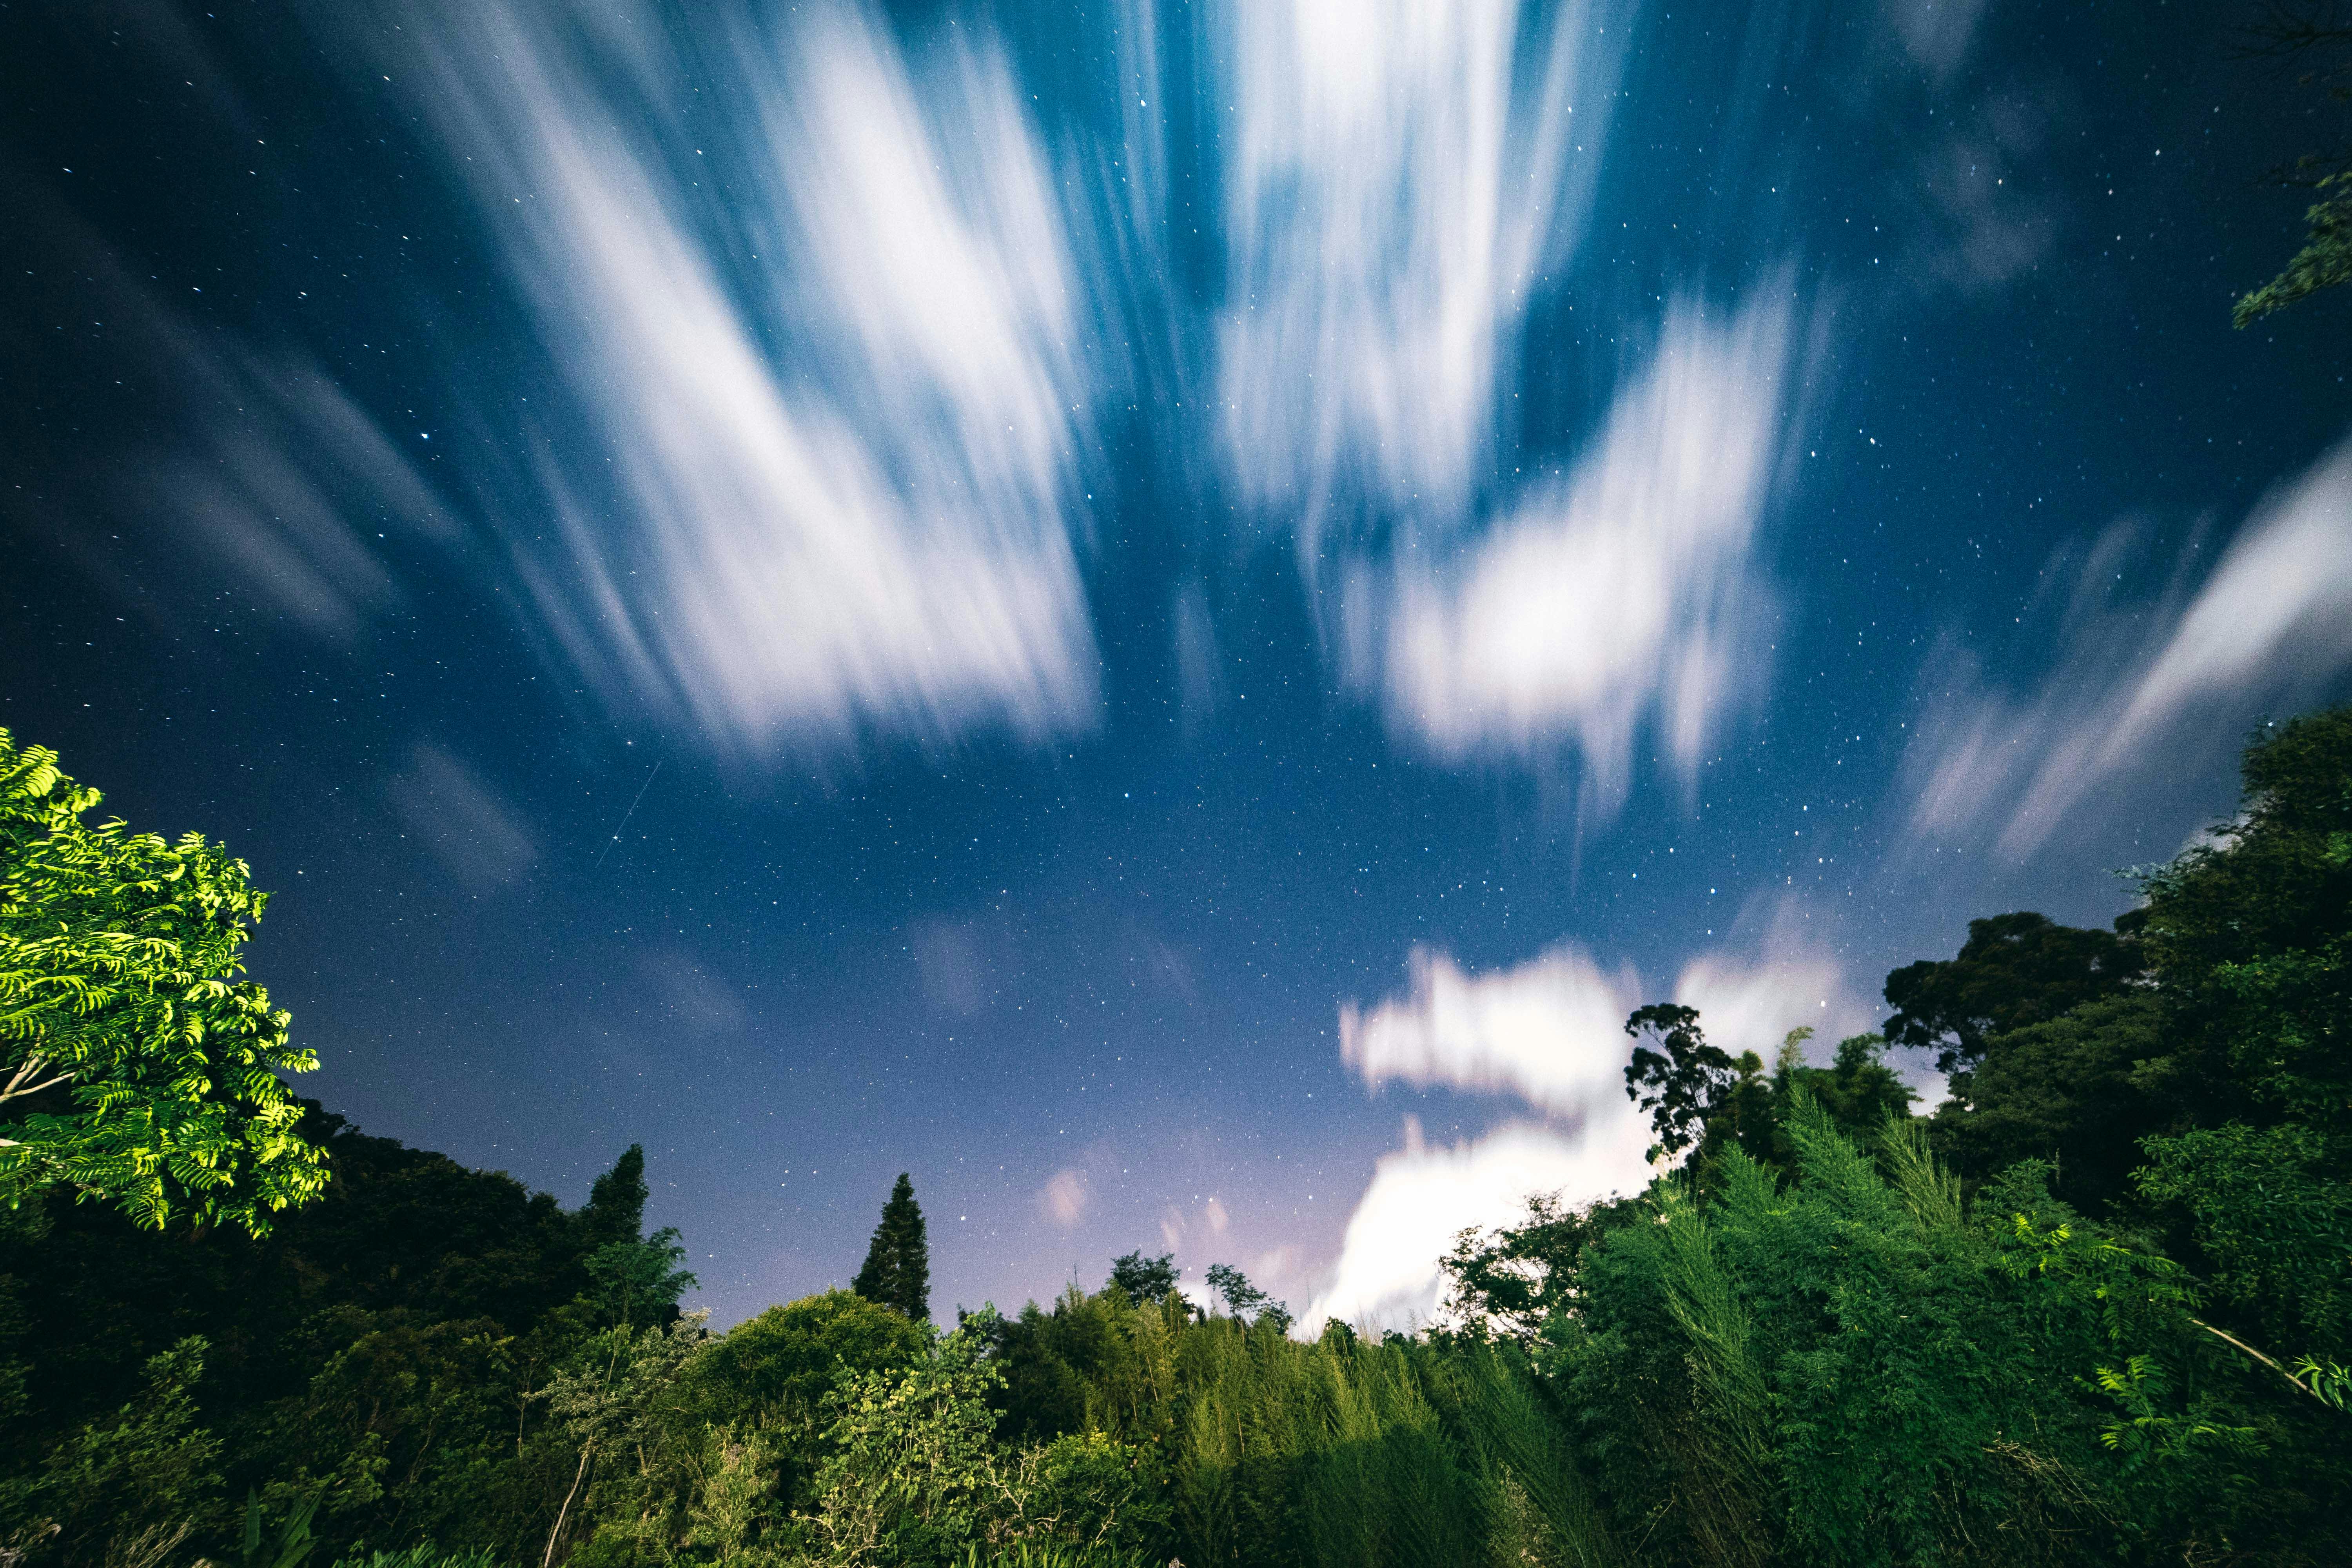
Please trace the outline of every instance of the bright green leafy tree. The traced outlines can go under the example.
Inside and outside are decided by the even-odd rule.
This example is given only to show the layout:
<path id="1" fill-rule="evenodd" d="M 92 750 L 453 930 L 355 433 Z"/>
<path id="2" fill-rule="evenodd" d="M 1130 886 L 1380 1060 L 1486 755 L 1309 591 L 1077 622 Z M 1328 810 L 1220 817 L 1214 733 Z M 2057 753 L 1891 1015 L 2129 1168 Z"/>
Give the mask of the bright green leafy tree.
<path id="1" fill-rule="evenodd" d="M 269 896 L 251 887 L 248 866 L 192 832 L 173 844 L 116 821 L 88 825 L 100 793 L 67 776 L 48 748 L 20 748 L 0 729 L 0 1194 L 12 1205 L 54 1186 L 119 1205 L 143 1227 L 161 1228 L 180 1215 L 266 1234 L 271 1214 L 318 1196 L 329 1176 L 321 1152 L 298 1133 L 300 1109 L 278 1075 L 314 1069 L 315 1057 L 289 1044 L 289 1018 L 257 984 L 240 979 L 240 952 Z"/>

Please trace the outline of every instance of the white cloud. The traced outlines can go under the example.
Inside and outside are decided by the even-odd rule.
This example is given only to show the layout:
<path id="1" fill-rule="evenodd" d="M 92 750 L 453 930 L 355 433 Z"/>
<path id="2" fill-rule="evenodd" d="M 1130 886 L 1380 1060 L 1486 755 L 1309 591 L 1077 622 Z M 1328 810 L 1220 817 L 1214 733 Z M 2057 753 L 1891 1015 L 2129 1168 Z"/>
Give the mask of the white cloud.
<path id="1" fill-rule="evenodd" d="M 1572 1 L 1546 25 L 1524 18 L 1515 0 L 1248 0 L 1230 5 L 1232 127 L 1225 132 L 1230 302 L 1219 330 L 1217 388 L 1228 465 L 1247 502 L 1299 526 L 1304 559 L 1333 510 L 1360 498 L 1414 516 L 1449 520 L 1468 503 L 1500 415 L 1496 390 L 1514 336 L 1549 268 L 1571 248 L 1588 205 L 1627 28 L 1609 27 L 1615 7 Z"/>
<path id="2" fill-rule="evenodd" d="M 538 858 L 539 849 L 525 817 L 457 755 L 426 742 L 414 746 L 407 767 L 386 781 L 386 796 L 409 830 L 461 885 L 478 893 L 510 885 L 520 879 Z"/>
<path id="3" fill-rule="evenodd" d="M 941 739 L 989 725 L 1033 738 L 1092 723 L 1097 669 L 1068 518 L 1091 375 L 1075 356 L 1082 305 L 1050 167 L 1002 50 L 982 39 L 910 65 L 877 17 L 847 5 L 816 5 L 770 31 L 732 11 L 704 14 L 689 68 L 664 34 L 596 11 L 492 5 L 449 14 L 404 75 L 478 203 L 591 436 L 546 429 L 533 477 L 490 500 L 538 613 L 556 644 L 615 706 L 647 704 L 730 749 L 841 746 L 873 730 Z M 640 95 L 695 103 L 692 116 L 640 112 Z"/>
<path id="4" fill-rule="evenodd" d="M 1611 799 L 1624 791 L 1638 727 L 1654 714 L 1671 757 L 1686 773 L 1697 764 L 1718 717 L 1759 680 L 1766 604 L 1753 547 L 1780 456 L 1780 406 L 1790 327 L 1784 289 L 1771 289 L 1728 321 L 1713 320 L 1689 301 L 1670 308 L 1652 363 L 1618 396 L 1591 448 L 1565 481 L 1533 488 L 1508 514 L 1448 562 L 1402 552 L 1383 573 L 1363 568 L 1349 585 L 1351 654 L 1358 676 L 1378 669 L 1391 726 L 1449 761 L 1488 755 L 1541 756 L 1573 740 L 1586 763 L 1588 787 Z"/>
<path id="5" fill-rule="evenodd" d="M 1038 1195 L 1041 1207 L 1055 1223 L 1066 1228 L 1076 1224 L 1084 1214 L 1090 1195 L 1085 1173 L 1076 1168 L 1066 1168 L 1055 1173 L 1045 1184 Z"/>
<path id="6" fill-rule="evenodd" d="M 1482 1139 L 1441 1149 L 1428 1144 L 1418 1117 L 1405 1117 L 1402 1147 L 1383 1156 L 1350 1217 L 1338 1264 L 1302 1321 L 1309 1329 L 1327 1316 L 1392 1325 L 1433 1314 L 1443 1289 L 1439 1261 L 1464 1226 L 1489 1227 L 1519 1218 L 1529 1195 L 1556 1193 L 1573 1204 L 1646 1187 L 1651 1125 L 1625 1092 L 1624 1070 L 1633 1047 L 1622 1023 L 1643 1002 L 1669 999 L 1699 1008 L 1711 1042 L 1735 1053 L 1751 1048 L 1769 1062 L 1787 1030 L 1809 1024 L 1826 1039 L 1871 1026 L 1871 1000 L 1849 990 L 1843 970 L 1795 900 L 1780 899 L 1744 915 L 1733 940 L 1686 963 L 1666 996 L 1653 993 L 1629 964 L 1607 973 L 1581 947 L 1566 942 L 1517 967 L 1472 975 L 1443 953 L 1415 950 L 1408 992 L 1367 1012 L 1350 1004 L 1340 1010 L 1342 1059 L 1375 1089 L 1391 1082 L 1513 1095 L 1543 1116 L 1542 1122 L 1515 1121 Z"/>
<path id="7" fill-rule="evenodd" d="M 2258 705 L 2292 699 L 2352 666 L 2352 439 L 2261 502 L 2201 584 L 2153 605 L 2118 605 L 2112 588 L 2118 559 L 2129 555 L 2127 531 L 2114 530 L 2070 573 L 2074 592 L 2052 636 L 2061 650 L 2036 694 L 2023 699 L 1988 688 L 1974 659 L 1947 645 L 1931 662 L 1926 679 L 1933 695 L 1904 762 L 1913 830 L 1949 838 L 1990 834 L 2002 857 L 2023 860 L 2133 774 L 2180 768 L 2185 746 L 2209 753 L 2239 745 L 2243 722 Z"/>
<path id="8" fill-rule="evenodd" d="M 1384 1154 L 1349 1220 L 1330 1283 L 1316 1295 L 1299 1322 L 1310 1333 L 1327 1319 L 1401 1328 L 1436 1319 L 1443 1304 L 1444 1279 L 1437 1264 L 1464 1227 L 1490 1228 L 1523 1218 L 1530 1194 L 1558 1192 L 1572 1204 L 1644 1187 L 1650 1176 L 1643 1157 L 1650 1131 L 1630 1107 L 1600 1136 L 1571 1137 L 1540 1124 L 1511 1123 L 1481 1139 L 1444 1148 L 1411 1147 Z"/>
<path id="9" fill-rule="evenodd" d="M 225 336 L 201 336 L 142 297 L 121 300 L 122 312 L 147 328 L 188 409 L 186 443 L 133 467 L 128 498 L 138 512 L 173 518 L 244 587 L 319 640 L 349 646 L 370 622 L 396 610 L 405 597 L 377 542 L 387 533 L 449 542 L 457 526 L 398 444 L 316 364 L 301 357 L 260 354 Z"/>
<path id="10" fill-rule="evenodd" d="M 1410 992 L 1366 1013 L 1351 1003 L 1340 1014 L 1342 1059 L 1374 1087 L 1395 1080 L 1421 1089 L 1435 1085 L 1515 1095 L 1550 1115 L 1572 1122 L 1624 1100 L 1622 1071 L 1630 1047 L 1621 1028 L 1627 1015 L 1644 999 L 1630 965 L 1605 975 L 1581 949 L 1566 943 L 1517 968 L 1473 977 L 1444 953 L 1416 947 L 1412 956 Z"/>

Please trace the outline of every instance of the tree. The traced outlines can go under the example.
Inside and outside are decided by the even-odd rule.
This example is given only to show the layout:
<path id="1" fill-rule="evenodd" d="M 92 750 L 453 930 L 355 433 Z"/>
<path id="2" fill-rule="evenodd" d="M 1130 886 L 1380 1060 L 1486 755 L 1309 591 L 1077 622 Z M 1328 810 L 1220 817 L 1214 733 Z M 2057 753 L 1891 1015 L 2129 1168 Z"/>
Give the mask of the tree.
<path id="1" fill-rule="evenodd" d="M 1272 1321 L 1278 1332 L 1286 1332 L 1294 1320 L 1285 1302 L 1271 1298 L 1268 1292 L 1253 1285 L 1240 1270 L 1225 1264 L 1213 1264 L 1206 1270 L 1206 1284 L 1223 1300 L 1234 1316 L 1256 1321 Z"/>
<path id="2" fill-rule="evenodd" d="M 1625 1070 L 1628 1096 L 1652 1116 L 1656 1140 L 1648 1152 L 1650 1160 L 1678 1153 L 1699 1141 L 1710 1108 L 1738 1079 L 1737 1065 L 1727 1053 L 1706 1043 L 1696 1008 L 1673 1004 L 1653 1004 L 1634 1011 L 1624 1025 L 1625 1033 L 1640 1040 L 1645 1033 L 1655 1036 L 1662 1050 L 1638 1044 Z"/>
<path id="3" fill-rule="evenodd" d="M 641 1144 L 631 1144 L 619 1157 L 612 1169 L 594 1179 L 587 1205 L 579 1213 L 579 1221 L 590 1236 L 592 1247 L 612 1242 L 637 1240 L 642 1232 L 645 1207 L 649 1194 L 644 1176 L 645 1158 Z"/>
<path id="4" fill-rule="evenodd" d="M 2241 297 L 2232 307 L 2232 325 L 2238 329 L 2323 289 L 2352 281 L 2352 153 L 2339 147 L 2304 154 L 2292 164 L 2270 172 L 2265 183 L 2310 190 L 2321 198 L 2305 210 L 2306 237 L 2304 245 L 2273 279 Z M 2249 53 L 2289 59 L 2332 57 L 2300 77 L 2299 86 L 2320 88 L 2338 107 L 2352 101 L 2352 31 L 2330 0 L 2290 2 L 2270 5 L 2263 19 L 2248 30 Z"/>
<path id="5" fill-rule="evenodd" d="M 2169 1055 L 2135 1070 L 2159 1087 L 2175 1125 L 2144 1143 L 2149 1164 L 2137 1174 L 2141 1193 L 2185 1227 L 2217 1295 L 2242 1331 L 2291 1352 L 2345 1358 L 2352 1346 L 2352 706 L 2305 716 L 2264 731 L 2244 754 L 2242 816 L 2147 879 L 2146 940 L 2166 1002 Z"/>
<path id="6" fill-rule="evenodd" d="M 2053 1019 L 1989 1037 L 1983 1057 L 1971 1075 L 1969 1100 L 1948 1100 L 1929 1119 L 1928 1134 L 1938 1153 L 1967 1181 L 1980 1182 L 2026 1157 L 2050 1163 L 2054 1186 L 2073 1207 L 2093 1214 L 2128 1190 L 2131 1171 L 2141 1163 L 2137 1141 L 2158 1128 L 2157 1102 L 2143 1086 L 2142 1064 L 2167 1057 L 2163 1000 L 2152 991 L 2141 990 L 2087 1003 Z"/>
<path id="7" fill-rule="evenodd" d="M 1883 994 L 1895 1013 L 1883 1027 L 1890 1045 L 1937 1050 L 1937 1070 L 1955 1077 L 1953 1093 L 1966 1098 L 1966 1075 L 1981 1059 L 1991 1035 L 2048 1021 L 2084 1003 L 2122 993 L 2145 977 L 2145 960 L 2129 933 L 2137 927 L 2137 913 L 2118 918 L 2116 932 L 2067 927 L 2028 910 L 1970 921 L 1968 939 L 1953 961 L 1918 961 L 1888 974 Z"/>
<path id="8" fill-rule="evenodd" d="M 1114 1259 L 1108 1285 L 1124 1292 L 1131 1303 L 1138 1306 L 1157 1305 L 1177 1295 L 1178 1285 L 1172 1253 L 1147 1258 L 1139 1249 Z"/>
<path id="9" fill-rule="evenodd" d="M 93 827 L 82 820 L 101 795 L 62 773 L 53 750 L 21 748 L 0 729 L 0 1194 L 13 1207 L 30 1194 L 57 1186 L 119 1206 L 142 1226 L 159 1230 L 179 1215 L 266 1234 L 274 1213 L 317 1197 L 329 1179 L 323 1154 L 298 1131 L 302 1110 L 278 1075 L 314 1069 L 315 1057 L 289 1044 L 289 1016 L 241 973 L 240 952 L 269 896 L 251 887 L 249 867 L 193 832 L 173 844 L 112 820 Z"/>
<path id="10" fill-rule="evenodd" d="M 868 1254 L 852 1285 L 856 1294 L 894 1308 L 914 1321 L 929 1321 L 929 1258 L 924 1219 L 913 1195 L 909 1174 L 899 1173 L 871 1239 Z"/>

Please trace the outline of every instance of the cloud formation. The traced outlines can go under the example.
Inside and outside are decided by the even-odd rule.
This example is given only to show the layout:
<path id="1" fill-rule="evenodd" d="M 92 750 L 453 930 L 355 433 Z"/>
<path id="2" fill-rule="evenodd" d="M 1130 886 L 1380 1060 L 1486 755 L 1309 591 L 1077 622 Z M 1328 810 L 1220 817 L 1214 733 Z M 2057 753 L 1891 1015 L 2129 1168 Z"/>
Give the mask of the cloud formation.
<path id="1" fill-rule="evenodd" d="M 1066 1228 L 1074 1226 L 1082 1216 L 1087 1205 L 1089 1191 L 1084 1172 L 1074 1167 L 1059 1170 L 1045 1183 L 1039 1194 L 1040 1207 L 1055 1224 Z"/>
<path id="2" fill-rule="evenodd" d="M 1299 1321 L 1308 1332 L 1333 1317 L 1346 1323 L 1402 1328 L 1436 1320 L 1444 1305 L 1444 1280 L 1437 1265 L 1464 1227 L 1492 1228 L 1523 1218 L 1530 1194 L 1558 1192 L 1573 1204 L 1644 1186 L 1649 1175 L 1643 1158 L 1649 1130 L 1636 1119 L 1622 1122 L 1605 1142 L 1572 1138 L 1543 1125 L 1516 1121 L 1476 1140 L 1438 1149 L 1412 1144 L 1382 1156 L 1346 1228 L 1340 1259 L 1329 1284 L 1314 1297 Z"/>
<path id="3" fill-rule="evenodd" d="M 1375 671 L 1391 727 L 1446 760 L 1545 757 L 1572 742 L 1586 765 L 1588 789 L 1607 800 L 1624 793 L 1638 731 L 1654 716 L 1673 762 L 1686 774 L 1698 764 L 1717 722 L 1740 695 L 1760 684 L 1759 629 L 1769 611 L 1754 552 L 1781 453 L 1781 407 L 1790 327 L 1786 292 L 1773 289 L 1726 321 L 1686 300 L 1671 306 L 1651 363 L 1618 395 L 1591 447 L 1564 479 L 1538 487 L 1449 560 L 1414 550 L 1355 575 L 1346 595 L 1351 662 L 1360 679 Z"/>
<path id="4" fill-rule="evenodd" d="M 699 14 L 691 68 L 661 29 L 587 8 L 490 5 L 445 12 L 404 74 L 471 192 L 583 426 L 543 428 L 536 459 L 490 503 L 548 636 L 614 707 L 646 705 L 729 749 L 835 748 L 872 730 L 940 739 L 993 725 L 1032 739 L 1092 723 L 1097 668 L 1072 536 L 1075 468 L 1092 386 L 1075 348 L 1083 305 L 1049 163 L 1001 48 L 981 37 L 909 61 L 877 18 L 853 5 L 817 5 L 770 27 L 730 7 Z M 643 107 L 693 100 L 692 117 Z"/>
<path id="5" fill-rule="evenodd" d="M 1947 645 L 1928 668 L 1929 704 L 1904 762 L 1912 829 L 1947 838 L 1989 836 L 2001 857 L 2023 860 L 2133 770 L 2180 765 L 2166 747 L 2200 725 L 2219 749 L 2234 748 L 2242 720 L 2352 667 L 2352 439 L 2261 502 L 2208 574 L 2152 605 L 2120 605 L 2114 597 L 2115 567 L 2132 547 L 2128 528 L 2113 530 L 2068 573 L 2071 590 L 2052 637 L 2061 650 L 2035 696 L 2021 697 L 1989 689 L 1972 658 Z"/>
<path id="6" fill-rule="evenodd" d="M 525 818 L 473 769 L 451 752 L 428 742 L 413 747 L 407 766 L 386 781 L 385 795 L 410 832 L 463 888 L 478 894 L 510 885 L 523 878 L 539 857 L 539 847 Z"/>
<path id="7" fill-rule="evenodd" d="M 1515 0 L 1267 0 L 1228 7 L 1232 122 L 1225 140 L 1230 300 L 1219 325 L 1216 376 L 1228 468 L 1246 503 L 1299 526 L 1305 560 L 1335 510 L 1359 500 L 1407 515 L 1451 521 L 1470 503 L 1500 415 L 1496 386 L 1545 272 L 1572 248 L 1588 208 L 1627 29 L 1607 27 L 1615 7 L 1572 0 L 1546 24 L 1524 17 Z"/>
<path id="8" fill-rule="evenodd" d="M 1407 993 L 1367 1011 L 1349 1004 L 1340 1011 L 1342 1059 L 1375 1089 L 1390 1082 L 1513 1096 L 1542 1118 L 1513 1121 L 1484 1137 L 1441 1149 L 1426 1146 L 1418 1119 L 1407 1117 L 1403 1147 L 1382 1156 L 1348 1225 L 1339 1259 L 1302 1322 L 1310 1331 L 1324 1317 L 1394 1325 L 1434 1316 L 1442 1301 L 1441 1259 L 1460 1229 L 1508 1224 L 1523 1215 L 1529 1195 L 1555 1193 L 1572 1205 L 1646 1187 L 1652 1128 L 1625 1092 L 1626 1016 L 1644 1002 L 1669 999 L 1698 1007 L 1711 1040 L 1734 1053 L 1749 1048 L 1768 1058 L 1788 1030 L 1808 1025 L 1819 1032 L 1818 1052 L 1841 1032 L 1870 1027 L 1871 1000 L 1850 991 L 1841 964 L 1791 901 L 1780 900 L 1741 923 L 1749 935 L 1690 960 L 1663 999 L 1626 963 L 1605 972 L 1582 947 L 1567 942 L 1514 968 L 1473 975 L 1439 952 L 1415 950 Z"/>

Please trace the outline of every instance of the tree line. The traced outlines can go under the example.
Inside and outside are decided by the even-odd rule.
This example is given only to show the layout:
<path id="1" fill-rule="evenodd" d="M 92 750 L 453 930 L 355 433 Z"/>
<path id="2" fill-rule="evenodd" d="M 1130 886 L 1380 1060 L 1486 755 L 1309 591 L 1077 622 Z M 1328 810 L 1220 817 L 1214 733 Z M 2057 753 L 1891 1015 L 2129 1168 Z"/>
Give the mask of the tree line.
<path id="1" fill-rule="evenodd" d="M 1646 1190 L 1579 1206 L 1535 1194 L 1518 1223 L 1457 1238 L 1442 1319 L 1408 1334 L 1330 1322 L 1306 1339 L 1285 1306 L 1222 1264 L 1201 1307 L 1184 1298 L 1171 1256 L 1124 1255 L 1094 1290 L 931 1322 L 928 1243 L 910 1179 L 895 1183 L 853 1286 L 773 1307 L 721 1334 L 679 1305 L 692 1280 L 675 1231 L 645 1231 L 645 1155 L 626 1150 L 578 1207 L 355 1128 L 283 1085 L 307 1060 L 235 958 L 265 899 L 216 847 L 83 825 L 96 799 L 44 753 L 0 738 L 0 1031 L 11 1075 L 0 1131 L 0 1555 L 15 1563 L 517 1568 L 739 1565 L 2168 1563 L 2311 1564 L 2352 1561 L 2352 1069 L 2345 939 L 2352 920 L 2352 709 L 2267 727 L 2245 751 L 2243 810 L 2207 840 L 2140 876 L 2141 900 L 2108 930 L 2075 930 L 2024 910 L 1973 921 L 1958 952 L 1889 974 L 1887 1023 L 1812 1058 L 1802 1031 L 1770 1046 L 1713 1040 L 1692 1008 L 1654 1003 L 1628 1018 L 1627 1092 L 1651 1117 L 1658 1176 Z M 1891 1048 L 1933 1051 L 1949 1098 L 1925 1109 L 1886 1061 Z"/>

